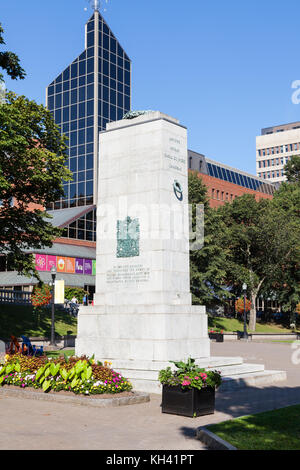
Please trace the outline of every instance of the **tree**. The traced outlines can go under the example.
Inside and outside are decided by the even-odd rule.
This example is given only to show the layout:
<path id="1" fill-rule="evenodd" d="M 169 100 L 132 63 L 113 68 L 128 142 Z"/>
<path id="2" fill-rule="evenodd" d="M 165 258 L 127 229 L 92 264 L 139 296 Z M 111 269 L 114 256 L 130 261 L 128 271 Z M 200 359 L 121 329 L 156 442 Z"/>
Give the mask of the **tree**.
<path id="1" fill-rule="evenodd" d="M 256 299 L 264 284 L 270 286 L 274 285 L 281 275 L 283 270 L 292 264 L 297 256 L 295 244 L 295 240 L 300 238 L 300 233 L 292 217 L 289 221 L 285 210 L 280 205 L 276 206 L 272 201 L 264 199 L 256 201 L 254 196 L 246 194 L 234 200 L 231 204 L 226 204 L 220 209 L 225 227 L 224 247 L 230 251 L 226 267 L 227 271 L 226 278 L 231 285 L 237 284 L 241 287 L 245 281 L 248 286 L 251 304 L 249 328 L 255 331 L 256 323 Z"/>
<path id="2" fill-rule="evenodd" d="M 6 95 L 5 102 L 0 105 L 0 199 L 2 204 L 0 208 L 0 254 L 8 255 L 12 269 L 25 273 L 35 272 L 32 256 L 28 256 L 25 251 L 52 245 L 53 239 L 61 234 L 61 230 L 54 227 L 50 221 L 50 217 L 44 209 L 49 203 L 59 199 L 64 194 L 62 182 L 71 179 L 71 174 L 66 167 L 66 150 L 65 137 L 61 135 L 59 129 L 53 120 L 51 113 L 44 107 L 22 96 L 17 96 L 11 92 Z"/>
<path id="3" fill-rule="evenodd" d="M 226 268 L 225 270 L 227 253 L 222 244 L 223 230 L 225 229 L 221 217 L 215 209 L 210 208 L 207 196 L 207 190 L 200 176 L 195 172 L 189 172 L 189 203 L 193 208 L 193 225 L 195 230 L 195 209 L 196 205 L 203 204 L 204 208 L 204 244 L 200 249 L 190 250 L 190 272 L 191 290 L 193 298 L 193 303 L 198 304 L 213 305 L 221 302 L 230 296 L 230 292 L 226 287 Z"/>
<path id="4" fill-rule="evenodd" d="M 18 56 L 14 53 L 9 51 L 0 52 L 0 68 L 6 71 L 10 78 L 14 80 L 18 79 L 25 79 L 26 74 L 22 67 L 20 66 L 20 62 Z M 0 22 L 0 45 L 5 43 L 3 36 L 4 31 Z M 3 75 L 4 74 L 0 73 L 0 82 L 4 81 L 3 80 Z"/>
<path id="5" fill-rule="evenodd" d="M 292 317 L 295 314 L 296 306 L 300 300 L 300 177 L 300 156 L 295 156 L 290 160 L 286 166 L 286 173 L 289 181 L 282 183 L 279 189 L 274 196 L 273 205 L 276 211 L 283 211 L 285 216 L 285 223 L 292 227 L 293 238 L 290 242 L 290 257 L 285 262 L 278 274 L 276 281 L 277 290 L 277 297 L 284 311 L 290 312 Z M 291 323 L 295 323 L 295 319 L 291 318 Z"/>
<path id="6" fill-rule="evenodd" d="M 287 163 L 284 168 L 284 172 L 287 179 L 290 183 L 296 183 L 300 184 L 300 157 L 299 155 L 295 155 L 291 157 L 291 158 Z"/>

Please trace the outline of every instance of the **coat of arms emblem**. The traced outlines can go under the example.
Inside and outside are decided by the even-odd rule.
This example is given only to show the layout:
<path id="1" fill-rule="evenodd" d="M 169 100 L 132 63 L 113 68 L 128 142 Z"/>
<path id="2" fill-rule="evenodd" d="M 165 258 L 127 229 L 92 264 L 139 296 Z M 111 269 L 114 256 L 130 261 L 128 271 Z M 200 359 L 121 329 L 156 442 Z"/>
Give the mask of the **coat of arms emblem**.
<path id="1" fill-rule="evenodd" d="M 139 256 L 140 227 L 139 223 L 139 219 L 132 219 L 128 216 L 123 221 L 119 220 L 117 222 L 117 258 L 126 258 Z"/>

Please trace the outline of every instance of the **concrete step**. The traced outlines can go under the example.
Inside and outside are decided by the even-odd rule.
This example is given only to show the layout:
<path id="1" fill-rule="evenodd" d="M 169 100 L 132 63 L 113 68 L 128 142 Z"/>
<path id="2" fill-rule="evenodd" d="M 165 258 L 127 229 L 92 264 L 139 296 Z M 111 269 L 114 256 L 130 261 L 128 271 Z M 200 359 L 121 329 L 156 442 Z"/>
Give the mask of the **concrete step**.
<path id="1" fill-rule="evenodd" d="M 260 364 L 234 364 L 218 367 L 210 367 L 211 370 L 216 370 L 221 372 L 222 377 L 240 375 L 244 375 L 255 372 L 259 372 L 264 370 L 264 365 Z M 146 380 L 158 380 L 159 370 L 135 369 L 124 368 L 118 367 L 116 370 L 124 376 L 129 379 L 138 379 L 143 378 Z"/>
<path id="2" fill-rule="evenodd" d="M 264 371 L 265 368 L 263 364 L 259 364 L 245 363 L 243 364 L 231 365 L 215 368 L 220 372 L 221 372 L 222 377 L 241 375 L 247 375 L 250 373 L 259 372 Z"/>
<path id="3" fill-rule="evenodd" d="M 224 376 L 222 383 L 218 390 L 221 392 L 229 391 L 233 391 L 239 389 L 247 387 L 256 387 L 265 385 L 269 385 L 275 383 L 279 381 L 283 381 L 287 379 L 287 375 L 285 371 L 269 370 L 260 371 L 244 374 L 238 374 L 230 376 Z"/>
<path id="4" fill-rule="evenodd" d="M 118 371 L 121 369 L 132 370 L 139 370 L 144 371 L 151 370 L 159 372 L 160 370 L 170 366 L 172 370 L 176 370 L 175 365 L 169 362 L 163 361 L 129 360 L 114 359 L 112 365 L 115 370 Z M 197 365 L 202 368 L 209 368 L 216 369 L 220 367 L 230 366 L 243 364 L 243 358 L 239 357 L 212 357 L 208 358 L 201 358 L 196 360 Z"/>
<path id="5" fill-rule="evenodd" d="M 285 371 L 275 371 L 266 370 L 263 364 L 244 363 L 242 357 L 211 357 L 209 358 L 199 358 L 196 362 L 199 367 L 214 370 L 220 371 L 223 379 L 222 384 L 218 390 L 220 391 L 237 390 L 245 387 L 260 386 L 276 383 L 276 382 L 286 380 L 287 376 Z M 151 393 L 161 393 L 162 388 L 158 380 L 158 371 L 169 366 L 174 370 L 176 369 L 174 365 L 166 362 L 159 362 L 118 360 L 113 362 L 113 368 L 130 380 L 135 390 Z"/>

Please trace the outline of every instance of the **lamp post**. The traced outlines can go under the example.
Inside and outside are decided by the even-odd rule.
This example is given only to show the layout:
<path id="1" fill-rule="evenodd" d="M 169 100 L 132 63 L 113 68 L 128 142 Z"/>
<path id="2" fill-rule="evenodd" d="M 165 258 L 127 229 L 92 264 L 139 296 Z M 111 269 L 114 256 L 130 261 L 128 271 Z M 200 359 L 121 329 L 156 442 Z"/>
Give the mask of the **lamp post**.
<path id="1" fill-rule="evenodd" d="M 244 329 L 243 338 L 244 340 L 248 340 L 247 326 L 247 322 L 246 305 L 246 300 L 247 288 L 247 284 L 245 283 L 243 283 L 242 290 L 243 288 L 244 298 Z"/>
<path id="2" fill-rule="evenodd" d="M 52 283 L 52 296 L 51 315 L 51 335 L 50 344 L 54 346 L 55 344 L 55 285 L 56 273 L 57 273 L 55 265 L 54 267 L 53 265 L 51 269 Z"/>

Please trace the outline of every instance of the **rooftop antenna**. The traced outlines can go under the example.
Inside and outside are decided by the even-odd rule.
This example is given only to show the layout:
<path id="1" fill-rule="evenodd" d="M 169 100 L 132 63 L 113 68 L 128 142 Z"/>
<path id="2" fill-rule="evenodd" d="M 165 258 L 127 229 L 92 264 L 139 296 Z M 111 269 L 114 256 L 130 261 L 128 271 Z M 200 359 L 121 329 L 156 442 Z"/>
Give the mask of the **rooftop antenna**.
<path id="1" fill-rule="evenodd" d="M 94 11 L 99 11 L 101 6 L 101 0 L 88 0 L 91 6 Z M 108 0 L 105 0 L 105 4 L 108 4 Z M 105 12 L 107 11 L 105 7 L 103 10 Z M 85 11 L 87 11 L 87 8 L 84 8 Z"/>
<path id="2" fill-rule="evenodd" d="M 100 0 L 93 0 L 90 2 L 92 7 L 96 12 L 96 10 L 99 11 L 100 7 Z"/>

